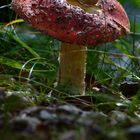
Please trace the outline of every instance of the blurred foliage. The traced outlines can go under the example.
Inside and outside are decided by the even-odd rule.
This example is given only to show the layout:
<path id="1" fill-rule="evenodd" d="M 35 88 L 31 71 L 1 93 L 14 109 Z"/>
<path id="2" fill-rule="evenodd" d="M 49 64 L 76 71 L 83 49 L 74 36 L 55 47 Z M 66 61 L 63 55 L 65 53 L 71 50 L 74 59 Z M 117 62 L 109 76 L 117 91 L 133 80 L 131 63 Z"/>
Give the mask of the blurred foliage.
<path id="1" fill-rule="evenodd" d="M 39 33 L 35 33 L 35 31 L 26 32 L 29 27 L 24 24 L 20 24 L 20 27 L 22 26 L 22 32 L 21 33 L 21 28 L 16 27 L 13 31 L 14 26 L 8 27 L 5 28 L 4 25 L 0 31 L 0 55 L 1 53 L 0 60 L 0 80 L 5 75 L 11 75 L 11 77 L 16 78 L 25 79 L 28 81 L 29 79 L 36 80 L 38 79 L 38 82 L 44 83 L 48 82 L 48 85 L 52 85 L 55 80 L 56 75 L 58 62 L 56 61 L 58 54 L 58 48 L 59 44 L 58 41 L 48 36 L 42 35 L 38 32 Z M 14 32 L 16 28 L 20 31 L 18 31 Z M 0 84 L 2 86 L 3 83 Z"/>
<path id="2" fill-rule="evenodd" d="M 137 7 L 139 8 L 140 6 L 140 1 L 138 0 L 126 0 L 128 1 L 124 0 L 117 0 L 121 3 L 124 4 L 128 2 L 131 4 L 132 4 Z"/>

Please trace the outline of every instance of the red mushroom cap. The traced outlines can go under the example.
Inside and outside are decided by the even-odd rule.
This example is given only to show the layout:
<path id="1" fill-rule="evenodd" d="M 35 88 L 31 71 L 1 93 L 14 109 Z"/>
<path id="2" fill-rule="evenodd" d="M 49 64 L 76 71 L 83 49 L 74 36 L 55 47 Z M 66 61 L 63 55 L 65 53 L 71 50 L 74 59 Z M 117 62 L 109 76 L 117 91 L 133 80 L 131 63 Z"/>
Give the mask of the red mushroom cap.
<path id="1" fill-rule="evenodd" d="M 19 15 L 21 17 L 26 21 L 36 28 L 43 32 L 48 34 L 64 42 L 71 43 L 73 43 L 81 45 L 97 45 L 105 42 L 109 42 L 114 40 L 119 37 L 129 32 L 129 21 L 127 16 L 121 5 L 115 0 L 99 0 L 97 4 L 96 5 L 100 10 L 100 12 L 93 13 L 89 13 L 80 8 L 80 7 L 69 4 L 67 1 L 63 0 L 13 0 L 12 2 L 12 6 L 13 8 Z"/>

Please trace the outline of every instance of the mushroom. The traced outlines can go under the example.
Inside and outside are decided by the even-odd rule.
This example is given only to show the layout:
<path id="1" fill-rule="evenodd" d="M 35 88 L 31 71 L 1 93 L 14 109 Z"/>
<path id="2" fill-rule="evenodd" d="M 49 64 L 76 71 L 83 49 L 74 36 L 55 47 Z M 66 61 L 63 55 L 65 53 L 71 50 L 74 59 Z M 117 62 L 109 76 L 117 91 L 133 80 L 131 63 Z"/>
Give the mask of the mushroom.
<path id="1" fill-rule="evenodd" d="M 12 0 L 12 7 L 20 17 L 42 32 L 51 36 L 61 41 L 60 60 L 59 58 L 60 64 L 58 83 L 57 87 L 62 89 L 71 95 L 85 95 L 85 84 L 86 62 L 86 54 L 87 46 L 96 46 L 103 43 L 113 41 L 118 38 L 129 33 L 129 20 L 124 10 L 120 4 L 117 0 L 92 0 L 89 1 L 87 0 L 31 0 Z"/>

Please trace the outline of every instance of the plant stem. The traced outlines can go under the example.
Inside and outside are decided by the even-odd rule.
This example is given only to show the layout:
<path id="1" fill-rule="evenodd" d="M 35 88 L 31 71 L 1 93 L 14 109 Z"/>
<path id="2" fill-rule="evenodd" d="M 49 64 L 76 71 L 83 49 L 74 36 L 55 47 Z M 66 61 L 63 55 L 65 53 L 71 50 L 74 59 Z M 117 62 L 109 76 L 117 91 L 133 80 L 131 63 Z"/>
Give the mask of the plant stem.
<path id="1" fill-rule="evenodd" d="M 79 45 L 64 43 L 61 44 L 60 57 L 60 63 L 59 76 L 58 87 L 61 87 L 61 91 L 63 91 L 71 95 L 84 95 L 85 93 L 85 82 L 86 64 L 86 52 L 87 48 L 88 47 Z"/>

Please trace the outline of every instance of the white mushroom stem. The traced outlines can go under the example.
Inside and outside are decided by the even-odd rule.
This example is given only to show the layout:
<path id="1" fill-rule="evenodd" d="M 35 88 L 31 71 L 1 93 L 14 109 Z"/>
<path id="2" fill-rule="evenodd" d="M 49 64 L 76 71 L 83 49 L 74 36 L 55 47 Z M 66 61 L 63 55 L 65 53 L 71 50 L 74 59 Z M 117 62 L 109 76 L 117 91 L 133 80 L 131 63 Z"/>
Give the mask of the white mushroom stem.
<path id="1" fill-rule="evenodd" d="M 70 94 L 71 95 L 84 95 L 85 93 L 85 82 L 86 64 L 86 52 L 87 48 L 86 46 L 76 45 L 66 43 L 62 43 L 61 45 L 60 56 L 60 65 L 59 76 L 58 87 L 61 87 L 62 90 Z"/>

